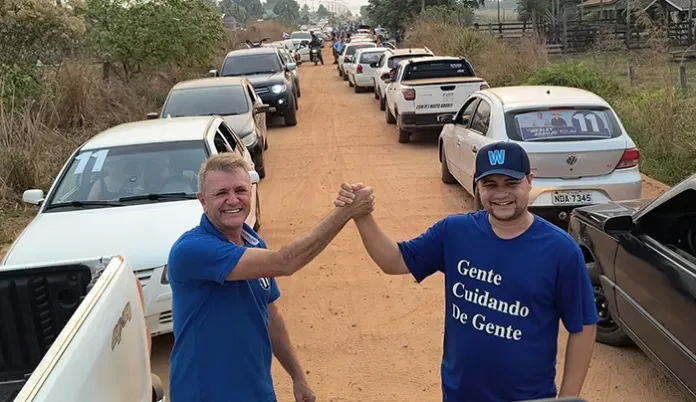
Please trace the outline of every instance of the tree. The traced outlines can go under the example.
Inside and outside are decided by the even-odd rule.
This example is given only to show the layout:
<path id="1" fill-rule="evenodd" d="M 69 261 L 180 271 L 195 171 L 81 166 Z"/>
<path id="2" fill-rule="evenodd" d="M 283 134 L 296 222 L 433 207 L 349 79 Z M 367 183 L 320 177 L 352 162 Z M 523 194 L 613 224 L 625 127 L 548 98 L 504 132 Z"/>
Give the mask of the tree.
<path id="1" fill-rule="evenodd" d="M 412 20 L 425 8 L 436 6 L 457 7 L 462 8 L 475 9 L 484 3 L 485 0 L 370 0 L 367 9 L 367 14 L 369 18 L 374 24 L 378 24 L 382 26 L 395 28 L 400 27 L 405 23 Z"/>
<path id="2" fill-rule="evenodd" d="M 318 8 L 316 13 L 318 18 L 328 18 L 331 14 L 331 12 L 323 5 L 325 4 L 320 4 Z"/>
<path id="3" fill-rule="evenodd" d="M 235 0 L 239 5 L 245 9 L 249 17 L 256 20 L 257 19 L 263 18 L 264 14 L 264 8 L 259 0 Z"/>
<path id="4" fill-rule="evenodd" d="M 281 19 L 290 23 L 294 23 L 300 19 L 300 7 L 298 3 L 294 0 L 277 0 L 273 8 L 273 12 Z"/>

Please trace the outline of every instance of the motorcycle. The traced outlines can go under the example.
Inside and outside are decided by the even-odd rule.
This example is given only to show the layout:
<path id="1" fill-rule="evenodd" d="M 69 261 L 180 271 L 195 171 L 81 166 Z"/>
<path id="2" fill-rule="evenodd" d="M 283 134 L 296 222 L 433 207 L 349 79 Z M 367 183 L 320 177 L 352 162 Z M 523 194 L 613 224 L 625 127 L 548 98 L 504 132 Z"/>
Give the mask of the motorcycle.
<path id="1" fill-rule="evenodd" d="M 264 42 L 270 39 L 271 38 L 264 38 L 259 41 L 251 42 L 253 41 L 246 40 L 245 42 L 248 48 L 259 48 L 263 46 Z"/>
<path id="2" fill-rule="evenodd" d="M 313 61 L 315 66 L 320 62 L 320 58 L 319 53 L 320 49 L 316 47 L 310 49 L 310 60 Z"/>

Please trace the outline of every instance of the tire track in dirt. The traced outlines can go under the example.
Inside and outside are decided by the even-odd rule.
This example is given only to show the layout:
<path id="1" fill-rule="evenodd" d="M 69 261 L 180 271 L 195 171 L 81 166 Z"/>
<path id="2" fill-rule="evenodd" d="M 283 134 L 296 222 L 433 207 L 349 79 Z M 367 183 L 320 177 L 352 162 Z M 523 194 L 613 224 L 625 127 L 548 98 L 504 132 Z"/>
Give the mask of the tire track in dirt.
<path id="1" fill-rule="evenodd" d="M 440 169 L 434 137 L 425 137 L 412 144 L 398 144 L 394 125 L 387 125 L 371 93 L 357 94 L 337 75 L 329 49 L 325 49 L 326 66 L 316 66 L 306 63 L 300 67 L 302 94 L 296 127 L 283 127 L 282 120 L 275 120 L 269 130 L 270 144 L 266 157 L 268 175 L 259 186 L 263 226 L 260 232 L 271 248 L 278 248 L 310 230 L 330 211 L 341 182 L 362 182 L 375 188 L 377 200 L 376 218 L 386 232 L 399 241 L 416 236 L 445 215 L 469 210 L 472 200 L 460 187 L 443 184 L 440 180 Z M 279 279 L 281 297 L 278 302 L 311 386 L 320 401 L 343 402 L 367 401 L 382 402 L 440 402 L 441 398 L 439 377 L 444 315 L 443 277 L 435 276 L 418 285 L 408 276 L 392 277 L 381 274 L 365 252 L 355 226 L 351 221 L 322 254 L 293 277 Z M 685 400 L 642 353 L 634 348 L 613 348 L 597 344 L 583 394 L 590 402 L 679 402 Z M 171 336 L 163 336 L 153 341 L 153 369 L 167 382 Z M 273 370 L 279 402 L 292 401 L 292 383 L 275 359 Z M 563 331 L 559 339 L 558 382 L 561 378 L 567 334 Z"/>

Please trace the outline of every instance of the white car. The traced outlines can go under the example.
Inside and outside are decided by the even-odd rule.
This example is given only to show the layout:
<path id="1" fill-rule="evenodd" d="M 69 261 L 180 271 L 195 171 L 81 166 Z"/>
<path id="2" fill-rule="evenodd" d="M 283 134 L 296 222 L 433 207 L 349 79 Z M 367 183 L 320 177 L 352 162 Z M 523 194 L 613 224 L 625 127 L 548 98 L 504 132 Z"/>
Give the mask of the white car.
<path id="1" fill-rule="evenodd" d="M 625 130 L 618 116 L 606 101 L 593 93 L 575 88 L 548 86 L 519 86 L 494 88 L 475 92 L 466 101 L 454 118 L 453 122 L 442 129 L 438 144 L 439 158 L 442 165 L 442 180 L 446 183 L 459 183 L 474 197 L 476 210 L 482 208 L 478 194 L 473 183 L 475 171 L 475 157 L 478 149 L 491 142 L 516 141 L 529 153 L 533 183 L 529 204 L 531 209 L 543 215 L 549 214 L 552 219 L 566 220 L 574 207 L 616 201 L 638 200 L 642 198 L 642 179 L 639 169 L 639 151 Z"/>
<path id="2" fill-rule="evenodd" d="M 376 47 L 374 48 L 370 48 L 360 49 L 356 52 L 354 57 L 355 63 L 347 64 L 346 67 L 349 79 L 349 86 L 353 87 L 356 93 L 362 92 L 368 88 L 373 88 L 375 85 L 375 77 L 376 67 L 373 67 L 384 53 L 389 49 L 381 47 Z"/>
<path id="3" fill-rule="evenodd" d="M 375 77 L 376 86 L 374 86 L 375 98 L 380 101 L 380 110 L 384 112 L 386 105 L 386 91 L 390 81 L 390 73 L 401 61 L 414 58 L 434 56 L 434 53 L 426 47 L 422 48 L 406 48 L 389 50 L 383 54 L 375 65 L 370 67 L 376 68 Z"/>
<path id="4" fill-rule="evenodd" d="M 299 54 L 300 58 L 299 62 L 310 62 L 310 50 L 307 44 L 312 40 L 312 35 L 307 31 L 295 31 L 290 35 L 290 39 L 296 47 L 297 54 Z"/>
<path id="5" fill-rule="evenodd" d="M 338 63 L 337 68 L 339 76 L 343 77 L 344 81 L 348 81 L 347 69 L 349 68 L 350 64 L 354 63 L 354 56 L 357 50 L 361 49 L 370 48 L 376 48 L 376 44 L 372 42 L 360 42 L 354 43 L 350 42 L 345 45 L 342 53 L 338 58 Z"/>
<path id="6" fill-rule="evenodd" d="M 101 255 L 123 255 L 128 261 L 144 289 L 146 323 L 153 336 L 172 331 L 172 296 L 166 273 L 169 250 L 180 235 L 199 224 L 203 210 L 195 195 L 198 189 L 197 174 L 202 163 L 211 155 L 223 152 L 236 152 L 253 167 L 253 163 L 245 146 L 220 115 L 149 120 L 123 124 L 107 130 L 91 138 L 77 149 L 64 166 L 46 195 L 39 189 L 25 191 L 23 198 L 26 203 L 41 205 L 38 214 L 10 247 L 0 266 L 43 263 L 88 258 Z M 252 210 L 246 223 L 258 229 L 260 214 L 257 187 L 258 173 L 252 169 Z"/>

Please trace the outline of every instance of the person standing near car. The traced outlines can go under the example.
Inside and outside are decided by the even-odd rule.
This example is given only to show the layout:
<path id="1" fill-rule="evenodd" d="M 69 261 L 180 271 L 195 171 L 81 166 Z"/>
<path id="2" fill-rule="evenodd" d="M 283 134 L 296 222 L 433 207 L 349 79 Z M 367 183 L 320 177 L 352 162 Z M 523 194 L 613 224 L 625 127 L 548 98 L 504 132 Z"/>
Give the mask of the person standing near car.
<path id="1" fill-rule="evenodd" d="M 481 147 L 476 157 L 475 185 L 486 210 L 449 216 L 432 225 L 425 233 L 409 241 L 395 242 L 383 232 L 371 214 L 354 219 L 365 247 L 372 260 L 388 275 L 411 274 L 418 283 L 437 272 L 443 272 L 446 286 L 446 311 L 443 358 L 441 368 L 443 400 L 463 402 L 496 402 L 526 400 L 580 395 L 592 354 L 598 319 L 590 280 L 581 249 L 566 232 L 527 211 L 533 177 L 528 156 L 522 147 L 512 142 L 498 142 Z M 558 394 L 555 382 L 559 320 L 569 332 L 562 383 Z M 335 203 L 338 208 L 352 205 L 353 199 L 363 186 L 344 184 Z"/>
<path id="2" fill-rule="evenodd" d="M 333 64 L 338 64 L 338 58 L 342 53 L 345 46 L 345 41 L 343 35 L 333 46 L 333 51 L 335 60 Z"/>
<path id="3" fill-rule="evenodd" d="M 275 302 L 281 295 L 274 277 L 292 275 L 313 260 L 330 242 L 351 218 L 360 216 L 372 211 L 372 191 L 368 189 L 359 190 L 355 201 L 348 209 L 335 209 L 309 233 L 275 251 L 268 250 L 263 239 L 245 223 L 251 209 L 251 184 L 248 164 L 239 156 L 230 152 L 213 156 L 200 169 L 198 198 L 204 210 L 199 225 L 183 234 L 171 247 L 167 268 L 172 292 L 174 343 L 171 355 L 170 386 L 170 400 L 176 402 L 277 401 L 270 367 L 273 354 L 293 380 L 294 401 L 313 402 L 317 399 L 309 387 L 303 370 L 292 346 L 283 320 Z"/>

